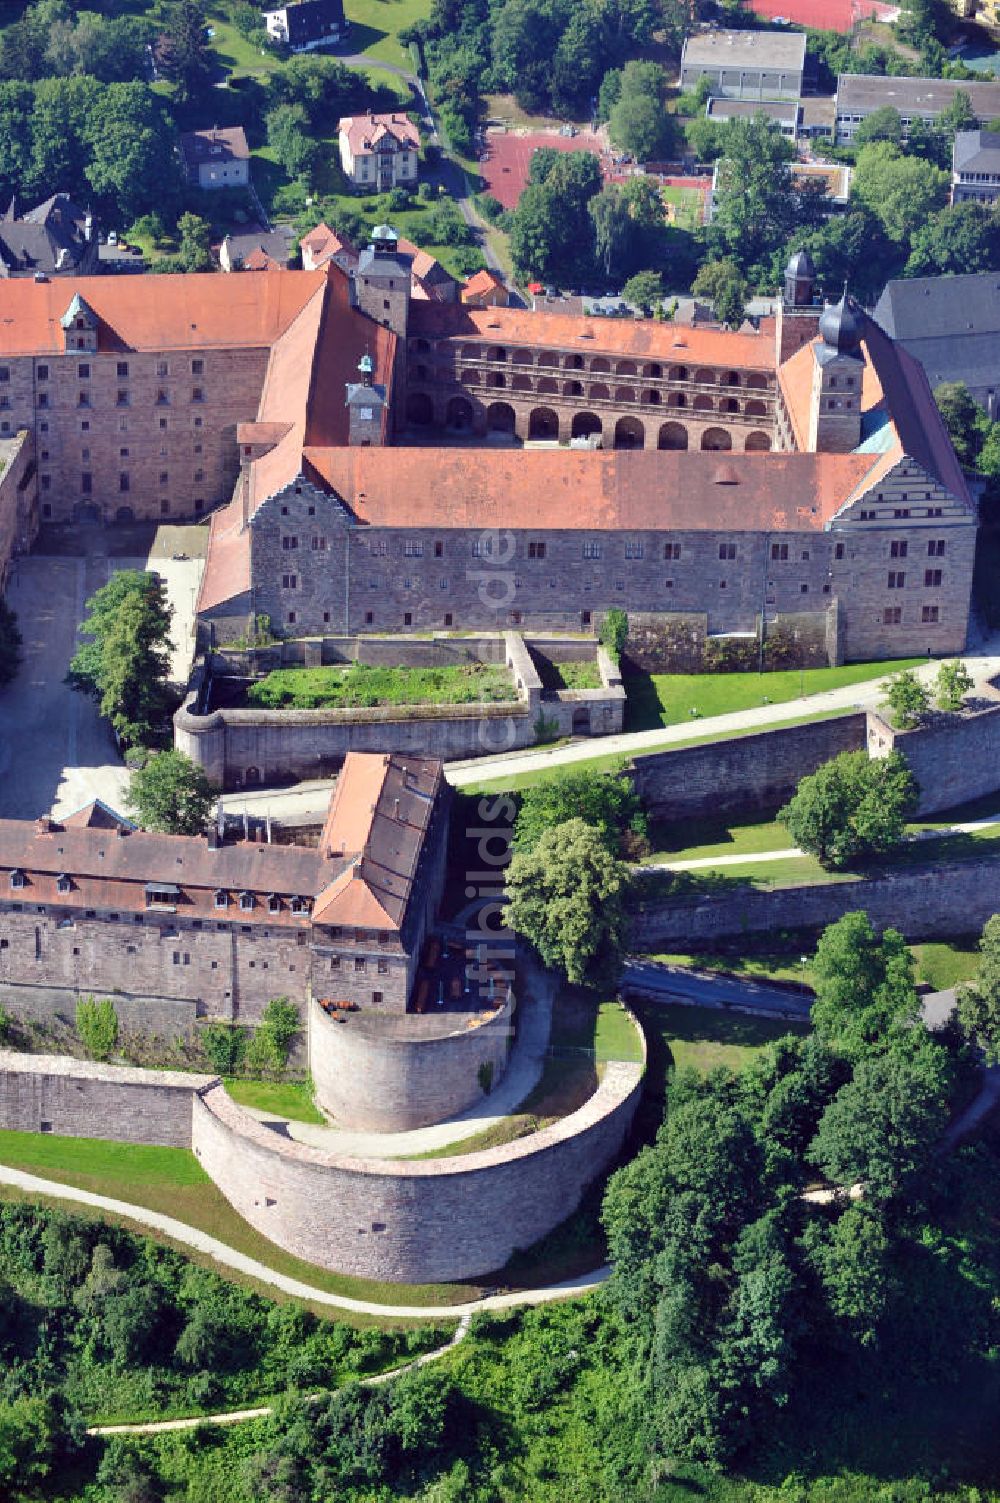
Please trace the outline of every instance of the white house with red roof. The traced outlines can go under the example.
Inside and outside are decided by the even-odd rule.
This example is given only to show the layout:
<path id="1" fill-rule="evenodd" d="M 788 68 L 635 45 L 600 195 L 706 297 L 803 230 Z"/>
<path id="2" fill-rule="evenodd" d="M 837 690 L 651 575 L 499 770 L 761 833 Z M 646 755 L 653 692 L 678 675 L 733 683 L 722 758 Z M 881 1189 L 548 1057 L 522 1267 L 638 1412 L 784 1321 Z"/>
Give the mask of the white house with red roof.
<path id="1" fill-rule="evenodd" d="M 404 113 L 376 114 L 367 114 L 341 118 L 338 124 L 340 159 L 344 174 L 355 187 L 382 192 L 397 186 L 408 186 L 416 183 L 418 175 L 419 133 L 415 124 Z"/>

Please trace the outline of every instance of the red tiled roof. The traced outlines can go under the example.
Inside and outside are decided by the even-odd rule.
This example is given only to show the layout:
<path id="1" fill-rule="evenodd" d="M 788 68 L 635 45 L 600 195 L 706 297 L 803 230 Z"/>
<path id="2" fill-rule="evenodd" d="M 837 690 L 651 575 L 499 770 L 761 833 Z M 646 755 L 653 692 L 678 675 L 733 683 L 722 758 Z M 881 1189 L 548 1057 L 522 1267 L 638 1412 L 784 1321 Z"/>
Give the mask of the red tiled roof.
<path id="1" fill-rule="evenodd" d="M 206 273 L 161 276 L 154 280 L 136 276 L 63 277 L 46 283 L 23 279 L 0 279 L 0 354 L 12 356 L 63 352 L 66 343 L 60 322 L 75 294 L 82 298 L 100 319 L 99 344 L 103 350 L 161 350 L 224 347 L 271 346 L 291 324 L 325 281 L 324 272 L 291 271 L 282 276 L 262 279 Z"/>
<path id="2" fill-rule="evenodd" d="M 410 333 L 430 338 L 469 338 L 507 346 L 541 346 L 595 354 L 638 357 L 683 365 L 700 364 L 755 371 L 773 371 L 775 367 L 774 341 L 758 334 L 745 334 L 644 319 L 604 319 L 502 307 L 481 310 L 464 304 L 442 305 L 420 305 L 411 308 Z"/>
<path id="3" fill-rule="evenodd" d="M 821 529 L 875 463 L 877 455 L 679 451 L 611 451 L 452 449 L 305 449 L 309 469 L 347 502 L 362 522 L 382 527 L 632 530 L 808 531 Z"/>
<path id="4" fill-rule="evenodd" d="M 483 268 L 468 279 L 464 285 L 464 292 L 474 295 L 487 293 L 497 288 L 504 286 L 503 278 L 497 273 L 487 268 Z"/>
<path id="5" fill-rule="evenodd" d="M 407 116 L 399 111 L 388 114 L 369 114 L 341 118 L 338 123 L 338 133 L 346 135 L 352 155 L 370 148 L 388 135 L 413 148 L 419 147 L 419 130 Z"/>

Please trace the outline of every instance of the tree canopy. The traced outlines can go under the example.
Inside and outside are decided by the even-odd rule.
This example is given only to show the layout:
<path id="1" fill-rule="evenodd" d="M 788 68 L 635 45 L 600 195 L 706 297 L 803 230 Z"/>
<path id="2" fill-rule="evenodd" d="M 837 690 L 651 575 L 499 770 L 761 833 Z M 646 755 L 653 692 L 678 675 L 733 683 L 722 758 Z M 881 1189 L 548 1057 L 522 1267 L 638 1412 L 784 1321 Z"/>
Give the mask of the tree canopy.
<path id="1" fill-rule="evenodd" d="M 882 1047 L 916 1022 L 918 1007 L 912 956 L 902 935 L 892 927 L 877 935 L 866 912 L 855 910 L 826 928 L 819 942 L 812 967 L 816 998 L 810 1014 L 818 1036 L 828 1045 L 853 1061 Z"/>
<path id="2" fill-rule="evenodd" d="M 172 608 L 168 605 L 164 583 L 154 574 L 121 569 L 87 601 L 87 615 L 79 631 L 89 639 L 80 646 L 72 659 L 67 680 L 73 688 L 91 694 L 125 745 L 149 744 L 160 733 L 169 701 L 167 682 Z"/>
<path id="3" fill-rule="evenodd" d="M 597 830 L 608 849 L 617 853 L 629 836 L 645 835 L 646 823 L 641 804 L 630 778 L 622 772 L 604 774 L 583 770 L 568 770 L 526 789 L 523 794 L 514 829 L 515 850 L 534 851 L 547 831 L 574 818 L 580 819 Z"/>
<path id="4" fill-rule="evenodd" d="M 801 779 L 792 800 L 780 810 L 777 819 L 785 825 L 796 844 L 830 868 L 842 868 L 859 859 L 886 853 L 902 839 L 907 819 L 916 811 L 917 788 L 903 754 L 895 751 L 885 758 L 870 758 L 865 751 L 843 753 Z"/>
<path id="5" fill-rule="evenodd" d="M 958 991 L 958 1017 L 964 1031 L 982 1051 L 988 1063 L 992 1065 L 1000 1064 L 1000 915 L 994 915 L 986 923 L 980 939 L 980 962 L 975 980 Z"/>
<path id="6" fill-rule="evenodd" d="M 165 750 L 151 756 L 142 767 L 133 772 L 127 799 L 129 808 L 144 829 L 166 833 L 194 835 L 203 833 L 212 813 L 218 791 L 203 770 L 183 753 L 175 750 Z"/>
<path id="7" fill-rule="evenodd" d="M 531 942 L 546 965 L 557 968 L 574 984 L 614 982 L 620 968 L 626 926 L 625 899 L 628 877 L 627 868 L 609 849 L 600 831 L 576 817 L 546 829 L 532 849 L 515 852 L 507 871 L 507 903 L 503 911 L 504 922 Z"/>

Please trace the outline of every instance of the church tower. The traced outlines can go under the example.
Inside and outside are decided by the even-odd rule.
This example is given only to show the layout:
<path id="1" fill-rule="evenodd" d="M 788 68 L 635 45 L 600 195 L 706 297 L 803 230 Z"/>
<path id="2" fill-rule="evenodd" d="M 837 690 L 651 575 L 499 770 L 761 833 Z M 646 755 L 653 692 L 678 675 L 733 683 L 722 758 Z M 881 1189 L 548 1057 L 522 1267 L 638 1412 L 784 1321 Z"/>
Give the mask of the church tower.
<path id="1" fill-rule="evenodd" d="M 785 271 L 783 295 L 776 314 L 776 361 L 780 366 L 816 335 L 821 310 L 815 299 L 815 270 L 807 252 L 800 250 L 792 255 Z"/>
<path id="2" fill-rule="evenodd" d="M 358 370 L 362 381 L 346 384 L 346 402 L 349 412 L 349 445 L 353 447 L 381 446 L 385 441 L 385 430 L 386 388 L 373 382 L 374 362 L 367 352 L 360 360 Z"/>
<path id="3" fill-rule="evenodd" d="M 827 305 L 819 321 L 819 339 L 813 346 L 813 375 L 810 402 L 809 451 L 850 453 L 861 441 L 861 409 L 863 372 L 865 360 L 861 345 L 866 317 L 858 304 L 846 292 L 837 305 Z"/>
<path id="4" fill-rule="evenodd" d="M 402 340 L 406 334 L 410 296 L 412 258 L 398 250 L 398 233 L 389 225 L 378 225 L 373 229 L 368 247 L 359 255 L 357 271 L 352 283 L 354 301 L 359 308 L 376 322 L 392 330 Z"/>

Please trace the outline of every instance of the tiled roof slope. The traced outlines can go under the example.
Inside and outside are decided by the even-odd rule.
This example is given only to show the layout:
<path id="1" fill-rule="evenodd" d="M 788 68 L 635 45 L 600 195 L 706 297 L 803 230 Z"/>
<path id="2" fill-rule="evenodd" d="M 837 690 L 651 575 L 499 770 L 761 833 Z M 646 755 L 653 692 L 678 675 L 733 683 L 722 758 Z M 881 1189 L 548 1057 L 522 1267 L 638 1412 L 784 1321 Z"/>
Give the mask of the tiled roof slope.
<path id="1" fill-rule="evenodd" d="M 672 364 L 725 366 L 740 370 L 773 371 L 775 366 L 774 342 L 759 334 L 740 334 L 652 320 L 609 319 L 508 308 L 477 309 L 463 304 L 411 304 L 410 333 L 428 338 L 465 337 L 495 344 L 554 347 L 588 353 L 638 357 Z"/>
<path id="2" fill-rule="evenodd" d="M 820 529 L 835 513 L 843 499 L 874 465 L 873 456 L 682 451 L 440 450 L 408 449 L 305 449 L 309 469 L 345 500 L 361 521 L 377 526 L 453 528 L 485 527 L 594 530 L 651 529 L 770 531 Z"/>
<path id="3" fill-rule="evenodd" d="M 338 783 L 320 842 L 320 854 L 333 861 L 343 854 L 358 852 L 349 869 L 341 873 L 316 899 L 313 919 L 322 925 L 371 927 L 401 930 L 405 922 L 419 862 L 443 780 L 443 765 L 436 759 L 394 755 L 348 757 Z"/>
<path id="4" fill-rule="evenodd" d="M 326 273 L 296 271 L 261 279 L 205 273 L 158 277 L 153 285 L 148 278 L 130 276 L 71 278 L 42 283 L 11 279 L 0 280 L 0 354 L 12 356 L 63 352 L 65 339 L 59 323 L 75 294 L 82 298 L 101 320 L 99 343 L 103 350 L 163 350 L 192 348 L 270 346 L 285 332 L 323 283 Z"/>

